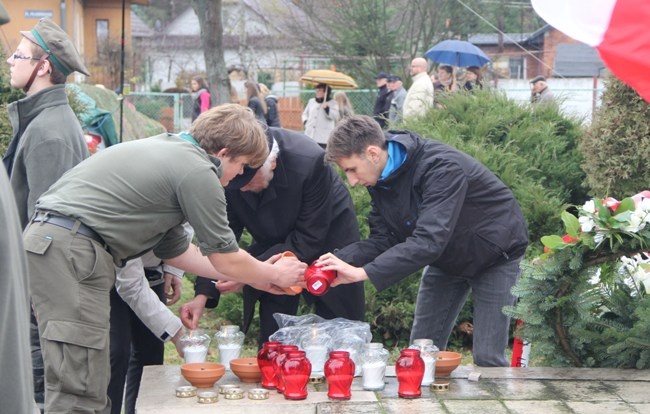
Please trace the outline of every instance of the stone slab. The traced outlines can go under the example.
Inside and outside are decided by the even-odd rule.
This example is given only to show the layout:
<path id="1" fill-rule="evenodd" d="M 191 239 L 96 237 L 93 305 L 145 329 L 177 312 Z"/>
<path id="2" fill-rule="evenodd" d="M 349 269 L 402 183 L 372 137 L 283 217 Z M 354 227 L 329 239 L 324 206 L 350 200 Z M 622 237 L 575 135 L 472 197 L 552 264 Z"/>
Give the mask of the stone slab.
<path id="1" fill-rule="evenodd" d="M 446 400 L 443 404 L 449 414 L 508 414 L 508 410 L 499 400 Z"/>
<path id="2" fill-rule="evenodd" d="M 307 399 L 299 401 L 286 400 L 282 395 L 271 389 L 269 400 L 254 401 L 247 398 L 240 400 L 227 400 L 220 396 L 218 402 L 213 404 L 199 404 L 197 398 L 179 398 L 175 396 L 175 389 L 182 385 L 190 385 L 182 376 L 180 372 L 180 366 L 149 366 L 144 369 L 141 386 L 136 408 L 139 414 L 196 413 L 214 413 L 216 408 L 222 414 L 241 413 L 249 409 L 269 414 L 316 413 L 319 406 L 338 404 L 342 406 L 358 404 L 378 403 L 378 399 L 374 392 L 361 390 L 359 385 L 355 385 L 351 400 L 343 402 L 329 400 L 327 396 L 327 387 L 320 383 L 317 387 L 309 384 L 308 389 L 309 393 Z M 246 391 L 261 386 L 256 383 L 241 383 L 235 375 L 228 371 L 211 389 L 202 389 L 198 391 L 207 390 L 218 391 L 219 385 L 230 384 L 236 384 Z"/>
<path id="3" fill-rule="evenodd" d="M 641 414 L 650 414 L 650 404 L 630 404 L 631 407 L 635 408 L 638 413 Z"/>
<path id="4" fill-rule="evenodd" d="M 591 401 L 593 402 L 570 401 L 566 404 L 572 409 L 574 414 L 638 414 L 638 411 L 633 407 L 623 402 L 617 401 L 599 402 Z"/>
<path id="5" fill-rule="evenodd" d="M 481 372 L 481 379 L 546 379 L 583 380 L 587 381 L 600 380 L 629 381 L 650 381 L 650 370 L 620 369 L 598 368 L 548 368 L 544 367 L 522 368 L 508 368 L 500 367 L 492 368 L 465 366 L 461 366 L 452 372 L 451 378 L 467 378 L 471 371 Z"/>
<path id="6" fill-rule="evenodd" d="M 494 390 L 495 395 L 506 400 L 553 400 L 557 399 L 556 391 L 547 385 L 545 381 L 539 380 L 508 380 L 501 379 L 497 380 L 482 380 Z"/>
<path id="7" fill-rule="evenodd" d="M 269 400 L 257 401 L 246 399 L 234 401 L 222 398 L 215 404 L 200 405 L 195 398 L 183 399 L 175 397 L 176 386 L 189 384 L 180 375 L 180 366 L 145 366 L 137 407 L 139 414 L 208 413 L 232 414 L 245 412 L 260 412 L 264 414 L 369 414 L 373 413 L 398 414 L 470 414 L 474 413 L 489 414 L 560 414 L 564 413 L 577 414 L 623 413 L 650 414 L 650 370 L 585 369 L 565 368 L 475 368 L 471 366 L 461 366 L 448 378 L 440 378 L 436 380 L 449 382 L 449 390 L 433 392 L 427 387 L 422 387 L 422 397 L 412 400 L 399 398 L 397 394 L 398 384 L 395 377 L 387 377 L 385 390 L 375 392 L 362 390 L 361 378 L 355 378 L 352 387 L 352 398 L 348 401 L 330 401 L 327 397 L 327 384 L 310 384 L 308 398 L 302 401 L 289 401 L 276 391 L 271 391 Z M 229 383 L 237 384 L 246 390 L 259 387 L 259 384 L 242 384 L 232 373 L 228 372 L 213 388 Z M 480 381 L 469 381 L 466 376 L 475 371 L 481 372 Z M 393 366 L 388 371 L 394 373 Z"/>
<path id="8" fill-rule="evenodd" d="M 528 400 L 524 401 L 520 400 L 513 401 L 512 400 L 502 401 L 511 414 L 567 414 L 572 412 L 569 407 L 565 405 L 562 401 L 542 400 Z"/>
<path id="9" fill-rule="evenodd" d="M 620 398 L 612 387 L 609 387 L 604 383 L 600 381 L 569 381 L 551 380 L 544 383 L 555 390 L 556 399 L 562 399 L 566 401 L 618 401 Z"/>
<path id="10" fill-rule="evenodd" d="M 643 403 L 650 404 L 650 386 L 647 382 L 635 381 L 634 382 L 630 381 L 607 381 L 603 383 L 608 387 L 611 387 L 616 394 L 629 403 Z"/>
<path id="11" fill-rule="evenodd" d="M 421 398 L 413 400 L 397 399 L 383 400 L 380 404 L 382 409 L 381 413 L 390 414 L 449 414 L 447 412 L 440 402 L 434 400 Z"/>

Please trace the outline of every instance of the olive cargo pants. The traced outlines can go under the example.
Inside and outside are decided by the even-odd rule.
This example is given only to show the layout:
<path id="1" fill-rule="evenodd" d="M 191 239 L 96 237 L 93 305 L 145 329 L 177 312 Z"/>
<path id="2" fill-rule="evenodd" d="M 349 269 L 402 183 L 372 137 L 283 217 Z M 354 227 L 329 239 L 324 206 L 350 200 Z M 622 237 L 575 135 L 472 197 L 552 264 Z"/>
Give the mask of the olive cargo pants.
<path id="1" fill-rule="evenodd" d="M 109 293 L 114 283 L 115 273 L 112 257 L 100 243 L 76 232 L 74 227 L 70 230 L 47 223 L 31 223 L 24 233 L 24 243 L 27 254 L 31 293 L 40 332 L 45 372 L 45 413 L 106 413 L 111 410 L 106 391 L 110 375 L 109 352 L 109 318 L 110 306 Z"/>

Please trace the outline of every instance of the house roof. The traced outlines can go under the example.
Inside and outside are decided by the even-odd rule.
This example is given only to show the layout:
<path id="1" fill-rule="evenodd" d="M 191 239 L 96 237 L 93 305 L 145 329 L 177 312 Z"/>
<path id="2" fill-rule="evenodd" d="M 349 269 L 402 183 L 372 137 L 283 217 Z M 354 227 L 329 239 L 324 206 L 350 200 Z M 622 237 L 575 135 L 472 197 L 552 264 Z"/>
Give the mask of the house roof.
<path id="1" fill-rule="evenodd" d="M 581 43 L 574 44 L 560 43 L 557 47 L 554 70 L 559 76 L 568 77 L 583 77 L 598 76 L 600 72 L 605 66 L 595 48 L 589 46 Z"/>
<path id="2" fill-rule="evenodd" d="M 289 0 L 233 0 L 224 2 L 224 25 L 228 24 L 225 19 L 230 12 L 235 21 L 241 17 L 242 10 L 238 9 L 239 4 L 243 5 L 249 16 L 256 16 L 256 21 L 248 20 L 247 25 L 248 35 L 257 36 L 263 35 L 268 36 L 274 32 L 286 35 L 291 34 L 288 28 L 287 20 L 304 19 L 304 14 Z M 171 36 L 200 36 L 200 27 L 197 15 L 192 7 L 189 7 L 174 20 L 167 25 L 165 33 Z M 224 27 L 224 36 L 229 30 L 236 33 L 237 29 L 233 27 Z"/>
<path id="3" fill-rule="evenodd" d="M 133 38 L 138 38 L 151 37 L 155 34 L 153 30 L 144 23 L 137 15 L 133 10 L 130 11 L 131 27 L 131 34 Z"/>
<path id="4" fill-rule="evenodd" d="M 496 33 L 481 33 L 469 37 L 468 41 L 478 46 L 485 45 L 495 45 L 499 43 L 499 35 Z M 504 33 L 503 40 L 504 44 L 513 44 L 516 42 L 520 43 L 526 41 L 529 37 L 531 33 Z"/>
<path id="5" fill-rule="evenodd" d="M 551 27 L 550 25 L 546 25 L 535 31 L 528 33 L 503 33 L 503 43 L 506 45 L 511 45 L 517 43 L 524 45 L 540 45 L 543 41 L 543 36 Z M 499 33 L 479 33 L 469 37 L 468 41 L 478 46 L 484 46 L 499 45 Z"/>

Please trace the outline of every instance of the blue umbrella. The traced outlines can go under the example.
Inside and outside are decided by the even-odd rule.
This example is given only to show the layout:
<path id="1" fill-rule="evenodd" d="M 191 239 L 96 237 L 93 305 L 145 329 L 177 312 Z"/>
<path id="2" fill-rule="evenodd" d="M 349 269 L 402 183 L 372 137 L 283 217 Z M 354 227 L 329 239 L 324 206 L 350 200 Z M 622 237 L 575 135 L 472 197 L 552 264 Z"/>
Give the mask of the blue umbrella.
<path id="1" fill-rule="evenodd" d="M 425 57 L 435 62 L 460 67 L 466 67 L 473 66 L 480 67 L 491 61 L 483 51 L 470 42 L 458 40 L 445 40 L 435 45 L 424 54 Z"/>

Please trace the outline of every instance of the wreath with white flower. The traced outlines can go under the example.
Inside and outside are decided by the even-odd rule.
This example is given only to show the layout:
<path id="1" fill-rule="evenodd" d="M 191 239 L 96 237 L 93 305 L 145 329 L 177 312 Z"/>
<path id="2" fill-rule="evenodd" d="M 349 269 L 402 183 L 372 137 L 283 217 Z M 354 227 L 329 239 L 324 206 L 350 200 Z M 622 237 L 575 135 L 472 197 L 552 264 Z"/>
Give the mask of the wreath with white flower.
<path id="1" fill-rule="evenodd" d="M 611 198 L 590 200 L 577 209 L 578 217 L 565 210 L 561 216 L 566 232 L 564 236 L 552 235 L 541 238 L 546 251 L 530 263 L 525 265 L 522 280 L 512 291 L 519 299 L 517 306 L 505 308 L 508 314 L 525 322 L 516 335 L 531 341 L 533 354 L 547 366 L 577 366 L 633 368 L 650 368 L 650 294 L 650 258 L 648 252 L 650 248 L 650 190 L 620 201 Z"/>

